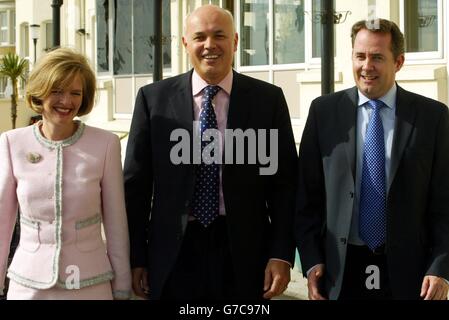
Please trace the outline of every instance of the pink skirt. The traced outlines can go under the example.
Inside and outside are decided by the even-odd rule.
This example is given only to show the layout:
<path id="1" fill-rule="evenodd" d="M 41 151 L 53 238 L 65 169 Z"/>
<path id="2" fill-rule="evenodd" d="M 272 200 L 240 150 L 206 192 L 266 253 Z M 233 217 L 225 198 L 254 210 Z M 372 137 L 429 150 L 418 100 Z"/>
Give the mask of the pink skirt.
<path id="1" fill-rule="evenodd" d="M 7 300 L 113 300 L 111 285 L 110 281 L 78 289 L 73 289 L 71 290 L 58 287 L 54 287 L 49 289 L 35 289 L 26 287 L 19 284 L 12 280 L 10 280 L 7 295 Z"/>

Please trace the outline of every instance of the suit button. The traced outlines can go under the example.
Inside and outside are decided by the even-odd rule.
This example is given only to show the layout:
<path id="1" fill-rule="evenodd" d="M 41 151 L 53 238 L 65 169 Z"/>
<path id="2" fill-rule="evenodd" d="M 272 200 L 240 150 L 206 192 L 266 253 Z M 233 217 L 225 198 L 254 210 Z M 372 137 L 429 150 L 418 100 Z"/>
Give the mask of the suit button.
<path id="1" fill-rule="evenodd" d="M 340 238 L 340 242 L 344 244 L 346 244 L 347 240 L 346 238 Z"/>
<path id="2" fill-rule="evenodd" d="M 352 200 L 353 197 L 354 199 L 354 192 L 350 191 L 352 192 L 349 192 L 349 194 Z"/>

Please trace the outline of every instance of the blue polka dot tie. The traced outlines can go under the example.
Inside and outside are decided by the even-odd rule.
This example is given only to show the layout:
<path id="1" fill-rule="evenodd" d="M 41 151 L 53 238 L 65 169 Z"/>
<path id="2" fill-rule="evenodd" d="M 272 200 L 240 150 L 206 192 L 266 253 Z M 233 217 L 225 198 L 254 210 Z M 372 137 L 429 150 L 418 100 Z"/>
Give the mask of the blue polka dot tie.
<path id="1" fill-rule="evenodd" d="M 208 226 L 219 215 L 219 165 L 213 162 L 209 164 L 204 163 L 204 160 L 202 156 L 201 163 L 197 168 L 193 205 L 193 214 L 204 226 Z M 199 118 L 201 129 L 201 138 L 207 129 L 214 129 L 218 130 L 216 115 L 212 103 L 214 97 L 221 88 L 217 86 L 207 86 L 204 90 L 202 102 L 202 109 Z M 204 148 L 212 141 L 201 141 L 201 153 L 203 154 Z M 209 155 L 214 156 L 213 151 L 211 151 Z"/>
<path id="2" fill-rule="evenodd" d="M 384 134 L 380 111 L 384 104 L 379 100 L 370 100 L 368 103 L 372 110 L 371 116 L 366 133 L 363 158 L 360 199 L 359 216 L 359 233 L 360 237 L 371 250 L 374 250 L 385 243 L 386 233 L 386 184 L 385 161 L 385 151 Z"/>

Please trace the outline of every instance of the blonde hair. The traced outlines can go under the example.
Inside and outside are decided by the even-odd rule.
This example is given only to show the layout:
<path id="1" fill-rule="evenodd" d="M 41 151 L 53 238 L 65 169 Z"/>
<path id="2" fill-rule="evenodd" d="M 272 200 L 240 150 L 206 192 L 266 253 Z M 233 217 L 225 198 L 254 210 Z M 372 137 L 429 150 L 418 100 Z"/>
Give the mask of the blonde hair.
<path id="1" fill-rule="evenodd" d="M 26 102 L 31 109 L 38 113 L 42 113 L 43 109 L 42 105 L 42 101 L 50 95 L 52 90 L 67 87 L 74 79 L 78 75 L 80 76 L 83 88 L 82 95 L 82 102 L 79 110 L 77 116 L 87 115 L 91 111 L 94 104 L 96 88 L 96 77 L 85 56 L 69 48 L 58 48 L 51 51 L 41 58 L 35 66 L 30 74 L 26 89 Z"/>

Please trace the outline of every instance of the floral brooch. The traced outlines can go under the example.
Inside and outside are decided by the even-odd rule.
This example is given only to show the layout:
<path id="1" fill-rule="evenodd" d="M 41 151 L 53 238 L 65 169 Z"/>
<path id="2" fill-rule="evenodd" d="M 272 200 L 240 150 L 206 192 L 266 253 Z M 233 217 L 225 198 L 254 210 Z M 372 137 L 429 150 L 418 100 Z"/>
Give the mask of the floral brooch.
<path id="1" fill-rule="evenodd" d="M 27 155 L 27 160 L 31 163 L 38 163 L 42 158 L 43 157 L 39 154 L 35 152 L 29 152 Z"/>

